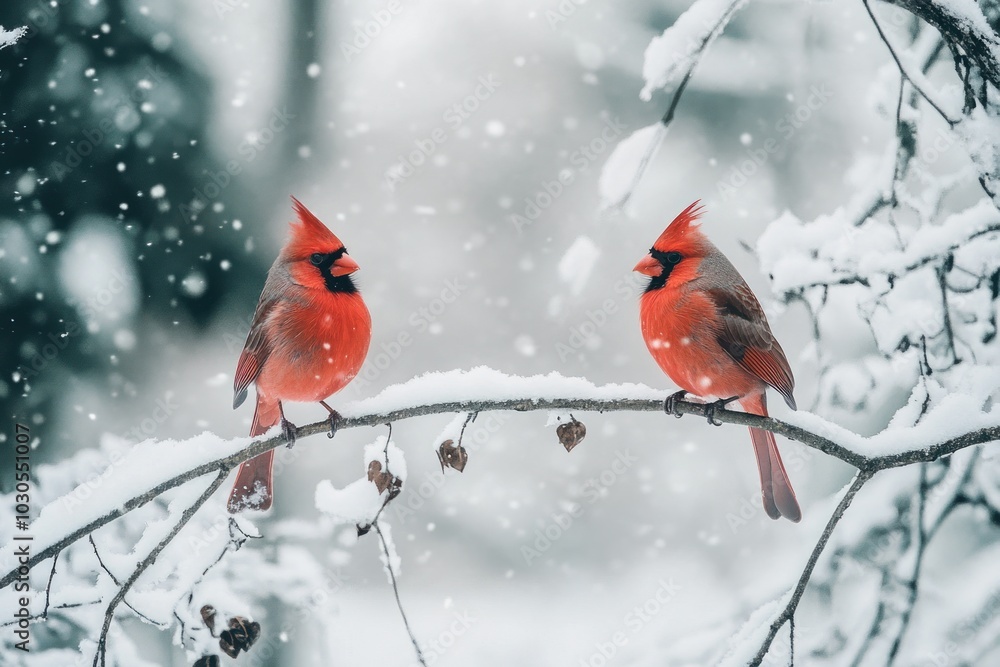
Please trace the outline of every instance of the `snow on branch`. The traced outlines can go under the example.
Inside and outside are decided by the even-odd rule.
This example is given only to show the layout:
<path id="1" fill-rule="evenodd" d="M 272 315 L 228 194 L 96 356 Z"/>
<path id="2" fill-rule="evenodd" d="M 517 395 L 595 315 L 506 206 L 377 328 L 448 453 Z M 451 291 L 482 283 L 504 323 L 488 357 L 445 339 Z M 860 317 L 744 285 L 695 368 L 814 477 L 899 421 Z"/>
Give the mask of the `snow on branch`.
<path id="1" fill-rule="evenodd" d="M 885 0 L 912 13 L 936 28 L 949 43 L 961 48 L 976 64 L 993 85 L 1000 87 L 1000 38 L 990 26 L 979 4 L 972 0 L 950 0 L 946 2 L 939 0 Z"/>
<path id="2" fill-rule="evenodd" d="M 904 246 L 899 248 L 899 241 L 889 222 L 873 221 L 859 229 L 842 208 L 807 225 L 788 212 L 771 224 L 758 242 L 757 250 L 764 270 L 772 277 L 774 292 L 793 293 L 812 288 L 856 283 L 869 286 L 887 283 L 936 262 L 940 262 L 950 254 L 968 246 L 969 242 L 987 235 L 1000 236 L 1000 213 L 990 201 L 984 199 L 963 211 L 947 216 L 940 225 L 920 227 L 905 231 Z M 858 247 L 868 249 L 861 254 Z"/>
<path id="3" fill-rule="evenodd" d="M 664 393 L 639 384 L 595 385 L 584 379 L 556 374 L 528 377 L 512 376 L 481 366 L 468 371 L 430 373 L 390 387 L 377 396 L 344 407 L 342 429 L 386 424 L 405 419 L 433 414 L 552 410 L 581 412 L 662 411 Z M 247 438 L 223 439 L 209 432 L 184 441 L 147 441 L 134 446 L 106 481 L 82 502 L 71 493 L 45 506 L 32 525 L 35 548 L 27 567 L 32 568 L 97 529 L 146 504 L 167 491 L 212 473 L 221 478 L 242 462 L 285 443 L 280 433 L 256 440 Z M 783 420 L 722 409 L 713 412 L 717 421 L 767 429 L 842 460 L 862 470 L 871 472 L 933 460 L 978 444 L 1000 440 L 1000 414 L 980 412 L 973 397 L 956 394 L 943 400 L 917 427 L 891 428 L 867 439 L 809 413 L 798 412 Z M 12 546 L 0 548 L 1 588 L 8 586 L 19 575 Z M 328 432 L 328 423 L 324 421 L 298 427 L 298 438 Z M 698 402 L 679 402 L 679 413 L 707 417 L 706 407 Z"/>
<path id="4" fill-rule="evenodd" d="M 645 85 L 640 95 L 643 100 L 650 100 L 654 89 L 663 88 L 676 79 L 690 74 L 697 65 L 702 54 L 721 33 L 734 14 L 745 4 L 747 0 L 701 0 L 696 2 L 659 36 L 652 40 L 645 51 L 643 70 Z"/>
<path id="5" fill-rule="evenodd" d="M 617 146 L 603 167 L 599 183 L 599 190 L 603 209 L 620 209 L 626 206 L 663 142 L 683 94 L 700 60 L 723 31 L 737 11 L 745 4 L 746 0 L 699 0 L 681 15 L 673 25 L 665 30 L 661 36 L 654 38 L 647 48 L 644 57 L 643 74 L 645 85 L 639 96 L 644 100 L 650 100 L 654 89 L 665 87 L 675 80 L 680 79 L 666 111 L 658 123 L 637 130 Z"/>
<path id="6" fill-rule="evenodd" d="M 27 27 L 18 27 L 11 30 L 5 30 L 1 24 L 0 26 L 0 49 L 13 45 L 23 37 L 24 37 L 27 32 Z"/>

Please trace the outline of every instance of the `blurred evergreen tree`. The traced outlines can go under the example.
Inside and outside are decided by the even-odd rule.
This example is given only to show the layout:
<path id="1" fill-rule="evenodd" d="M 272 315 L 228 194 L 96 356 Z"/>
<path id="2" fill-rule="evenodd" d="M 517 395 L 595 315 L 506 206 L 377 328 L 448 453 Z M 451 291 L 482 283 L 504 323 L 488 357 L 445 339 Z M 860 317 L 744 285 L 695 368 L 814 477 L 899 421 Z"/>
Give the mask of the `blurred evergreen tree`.
<path id="1" fill-rule="evenodd" d="M 120 0 L 5 0 L 0 7 L 0 26 L 27 26 L 29 32 L 15 45 L 0 51 L 0 370 L 0 403 L 4 415 L 34 424 L 34 434 L 68 440 L 71 434 L 46 432 L 53 404 L 81 379 L 114 397 L 133 392 L 148 358 L 154 358 L 157 341 L 149 340 L 142 323 L 205 325 L 218 310 L 224 296 L 234 293 L 249 303 L 255 300 L 266 264 L 244 252 L 245 238 L 232 223 L 253 206 L 245 187 L 211 153 L 205 137 L 212 93 L 208 78 L 165 27 L 150 18 L 142 4 Z M 85 229 L 96 229 L 121 248 L 122 267 L 99 266 L 67 252 L 68 240 Z M 117 322 L 109 318 L 122 291 L 132 292 L 139 302 Z M 90 290 L 85 297 L 71 287 L 77 277 Z M 95 287 L 88 274 L 106 276 Z M 222 262 L 239 254 L 240 261 Z"/>

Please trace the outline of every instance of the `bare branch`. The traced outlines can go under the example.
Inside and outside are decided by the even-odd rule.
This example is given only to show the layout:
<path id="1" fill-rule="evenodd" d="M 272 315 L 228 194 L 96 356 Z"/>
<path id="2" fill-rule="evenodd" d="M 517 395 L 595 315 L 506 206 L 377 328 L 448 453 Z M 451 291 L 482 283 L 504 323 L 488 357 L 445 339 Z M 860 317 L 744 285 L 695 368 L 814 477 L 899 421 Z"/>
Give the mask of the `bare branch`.
<path id="1" fill-rule="evenodd" d="M 384 554 L 386 558 L 386 568 L 389 574 L 397 606 L 407 632 L 412 643 L 419 663 L 425 667 L 427 666 L 424 656 L 415 636 L 410 626 L 400 599 L 397 581 L 394 571 L 392 567 L 388 545 L 377 520 L 372 523 L 379 537 Z"/>
<path id="2" fill-rule="evenodd" d="M 749 667 L 759 667 L 767 653 L 777 633 L 786 622 L 792 621 L 796 610 L 810 578 L 813 570 L 838 523 L 858 492 L 871 478 L 875 474 L 874 470 L 862 469 L 858 473 L 853 482 L 828 521 L 804 568 L 785 608 L 772 623 L 768 633 L 756 655 L 749 663 Z"/>
<path id="3" fill-rule="evenodd" d="M 42 620 L 47 618 L 47 617 L 50 606 L 50 600 L 52 583 L 56 572 L 56 568 L 60 552 L 57 552 L 54 556 L 52 566 L 45 590 L 45 601 L 43 611 L 41 615 Z"/>
<path id="4" fill-rule="evenodd" d="M 101 568 L 107 573 L 116 586 L 120 586 L 122 584 L 118 579 L 110 570 L 103 561 L 92 534 L 88 535 L 88 539 L 93 549 L 95 555 Z"/>
<path id="5" fill-rule="evenodd" d="M 925 528 L 925 518 L 928 493 L 930 489 L 927 475 L 928 463 L 923 463 L 920 468 L 920 482 L 917 494 L 917 510 L 915 519 L 913 547 L 915 555 L 911 576 L 907 581 L 907 598 L 905 606 L 900 615 L 900 622 L 887 657 L 887 667 L 892 667 L 897 657 L 912 617 L 912 613 L 917 599 L 924 556 L 930 536 Z"/>

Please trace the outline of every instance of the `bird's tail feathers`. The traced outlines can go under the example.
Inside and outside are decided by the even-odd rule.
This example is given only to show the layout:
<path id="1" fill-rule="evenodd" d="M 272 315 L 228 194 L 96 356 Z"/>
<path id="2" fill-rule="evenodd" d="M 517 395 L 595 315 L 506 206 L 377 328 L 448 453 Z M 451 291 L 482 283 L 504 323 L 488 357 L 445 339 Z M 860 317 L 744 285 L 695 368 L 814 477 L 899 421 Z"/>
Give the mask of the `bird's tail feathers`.
<path id="1" fill-rule="evenodd" d="M 763 506 L 769 517 L 773 519 L 784 517 L 794 522 L 801 521 L 802 514 L 778 450 L 774 435 L 770 431 L 750 427 L 750 431 L 760 475 Z M 765 399 L 761 396 L 744 399 L 741 403 L 748 412 L 762 416 L 768 416 Z"/>
<path id="2" fill-rule="evenodd" d="M 269 450 L 241 464 L 236 481 L 232 489 L 228 503 L 228 512 L 237 513 L 246 509 L 263 510 L 270 508 L 273 496 L 273 479 L 272 474 L 274 450 Z M 254 437 L 266 433 L 270 428 L 279 423 L 281 416 L 278 403 L 263 399 L 258 394 L 256 408 L 249 436 Z"/>

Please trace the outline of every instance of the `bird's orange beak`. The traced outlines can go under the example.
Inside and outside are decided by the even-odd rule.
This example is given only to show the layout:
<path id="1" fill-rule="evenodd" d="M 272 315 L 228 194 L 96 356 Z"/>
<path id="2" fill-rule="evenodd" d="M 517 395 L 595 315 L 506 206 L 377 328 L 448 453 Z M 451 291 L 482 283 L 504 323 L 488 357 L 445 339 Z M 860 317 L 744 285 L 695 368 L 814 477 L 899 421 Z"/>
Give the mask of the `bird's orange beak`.
<path id="1" fill-rule="evenodd" d="M 651 254 L 647 254 L 643 259 L 639 261 L 633 269 L 633 271 L 649 276 L 654 277 L 661 275 L 662 271 L 662 267 L 659 262 Z"/>
<path id="2" fill-rule="evenodd" d="M 356 261 L 347 254 L 345 253 L 331 265 L 331 276 L 338 277 L 348 275 L 358 271 L 360 268 Z"/>

